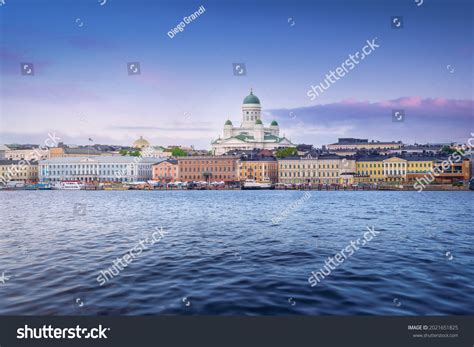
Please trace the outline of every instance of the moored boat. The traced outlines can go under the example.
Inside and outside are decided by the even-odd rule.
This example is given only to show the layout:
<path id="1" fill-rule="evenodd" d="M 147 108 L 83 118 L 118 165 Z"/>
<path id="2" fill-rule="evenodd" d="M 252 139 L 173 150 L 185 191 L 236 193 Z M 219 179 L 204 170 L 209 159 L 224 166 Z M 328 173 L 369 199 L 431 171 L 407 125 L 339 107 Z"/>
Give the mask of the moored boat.
<path id="1" fill-rule="evenodd" d="M 242 186 L 243 191 L 244 190 L 249 190 L 268 189 L 274 189 L 274 187 L 269 179 L 264 180 L 260 182 L 255 181 L 257 180 L 252 179 L 248 179 L 246 180 L 245 180 Z"/>
<path id="2" fill-rule="evenodd" d="M 84 185 L 81 181 L 77 180 L 66 180 L 55 183 L 52 187 L 53 190 L 79 190 L 84 189 Z"/>

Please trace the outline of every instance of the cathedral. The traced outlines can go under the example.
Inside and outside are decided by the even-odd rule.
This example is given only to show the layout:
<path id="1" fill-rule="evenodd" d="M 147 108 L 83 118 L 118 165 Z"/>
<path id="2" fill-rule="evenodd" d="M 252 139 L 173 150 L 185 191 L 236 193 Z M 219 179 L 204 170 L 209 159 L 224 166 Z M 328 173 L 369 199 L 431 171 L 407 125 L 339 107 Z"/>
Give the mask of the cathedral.
<path id="1" fill-rule="evenodd" d="M 212 151 L 214 155 L 221 155 L 233 150 L 267 149 L 272 150 L 281 147 L 290 147 L 295 146 L 287 138 L 279 136 L 279 127 L 277 122 L 273 120 L 269 127 L 264 127 L 261 117 L 261 106 L 259 98 L 251 90 L 249 95 L 244 98 L 242 108 L 242 122 L 240 126 L 234 127 L 232 122 L 228 120 L 225 122 L 222 139 L 221 137 L 212 142 Z"/>

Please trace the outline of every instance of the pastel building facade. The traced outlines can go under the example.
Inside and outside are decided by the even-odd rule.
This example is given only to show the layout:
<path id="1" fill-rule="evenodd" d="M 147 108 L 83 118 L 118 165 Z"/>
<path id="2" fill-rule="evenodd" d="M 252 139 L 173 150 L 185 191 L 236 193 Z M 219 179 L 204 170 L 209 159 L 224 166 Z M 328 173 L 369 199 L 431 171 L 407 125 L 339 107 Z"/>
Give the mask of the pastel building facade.
<path id="1" fill-rule="evenodd" d="M 278 167 L 279 183 L 288 184 L 344 184 L 342 185 L 352 184 L 355 171 L 355 159 L 342 157 L 335 155 L 313 155 L 309 154 L 303 157 L 293 157 L 278 159 Z"/>
<path id="2" fill-rule="evenodd" d="M 177 181 L 179 176 L 178 165 L 178 161 L 175 159 L 168 159 L 155 164 L 152 167 L 152 180 L 159 182 L 165 183 L 169 183 Z"/>
<path id="3" fill-rule="evenodd" d="M 238 180 L 237 163 L 239 157 L 235 156 L 205 156 L 199 157 L 183 157 L 177 158 L 178 164 L 178 173 L 179 181 L 191 182 L 192 181 L 221 182 L 221 181 L 228 182 L 234 182 Z"/>
<path id="4" fill-rule="evenodd" d="M 38 162 L 28 162 L 25 160 L 8 160 L 2 159 L 0 162 L 0 185 L 7 184 L 11 181 L 27 183 L 34 183 L 38 181 Z"/>
<path id="5" fill-rule="evenodd" d="M 41 161 L 39 163 L 38 175 L 40 180 L 47 180 L 52 182 L 66 180 L 79 180 L 85 183 L 100 182 L 142 182 L 152 179 L 152 166 L 161 160 L 154 158 L 137 157 L 125 156 L 97 156 L 95 157 L 56 157 Z"/>
<path id="6" fill-rule="evenodd" d="M 254 159 L 252 158 L 243 158 L 239 159 L 238 164 L 238 176 L 240 181 L 243 181 L 247 179 L 253 179 L 259 182 L 270 180 L 273 184 L 278 182 L 278 163 L 276 159 L 272 157 L 263 157 Z"/>
<path id="7" fill-rule="evenodd" d="M 442 183 L 447 184 L 459 181 L 467 181 L 470 176 L 470 164 L 468 158 L 462 158 L 460 161 L 452 160 L 453 164 L 449 163 L 449 158 L 414 156 L 398 157 L 374 156 L 372 157 L 366 157 L 358 158 L 356 165 L 356 181 L 363 183 L 380 183 L 384 182 L 393 183 L 411 183 L 417 180 L 431 175 L 431 173 L 436 172 L 433 178 L 433 183 Z"/>

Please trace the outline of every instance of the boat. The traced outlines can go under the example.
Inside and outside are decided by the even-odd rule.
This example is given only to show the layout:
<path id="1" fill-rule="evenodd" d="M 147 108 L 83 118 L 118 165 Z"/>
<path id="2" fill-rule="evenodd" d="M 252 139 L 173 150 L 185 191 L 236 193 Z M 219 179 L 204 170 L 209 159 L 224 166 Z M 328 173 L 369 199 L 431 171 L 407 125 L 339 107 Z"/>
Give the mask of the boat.
<path id="1" fill-rule="evenodd" d="M 54 190 L 80 190 L 85 188 L 84 184 L 80 181 L 78 180 L 66 180 L 55 183 L 51 188 Z"/>
<path id="2" fill-rule="evenodd" d="M 246 179 L 243 184 L 241 189 L 246 190 L 268 189 L 272 189 L 276 188 L 274 187 L 269 179 L 265 179 L 260 182 L 255 181 L 257 180 L 251 179 Z"/>
<path id="3" fill-rule="evenodd" d="M 40 182 L 35 185 L 36 189 L 41 190 L 51 190 L 52 188 L 50 184 L 48 183 Z"/>
<path id="4" fill-rule="evenodd" d="M 26 189 L 26 186 L 24 182 L 20 181 L 10 181 L 5 184 L 0 186 L 2 190 L 22 190 Z"/>

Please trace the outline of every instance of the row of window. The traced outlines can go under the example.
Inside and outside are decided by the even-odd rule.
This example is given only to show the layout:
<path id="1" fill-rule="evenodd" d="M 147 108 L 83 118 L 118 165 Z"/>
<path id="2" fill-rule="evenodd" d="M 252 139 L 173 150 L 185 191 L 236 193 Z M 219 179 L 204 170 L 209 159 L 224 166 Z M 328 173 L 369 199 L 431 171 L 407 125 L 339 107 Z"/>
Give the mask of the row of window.
<path id="1" fill-rule="evenodd" d="M 202 168 L 192 167 L 188 168 L 186 167 L 182 168 L 182 172 L 198 172 L 202 171 L 209 172 L 223 172 L 227 171 L 229 172 L 234 170 L 235 169 L 230 167 L 224 166 L 220 166 L 222 167 L 208 167 Z"/>
<path id="2" fill-rule="evenodd" d="M 99 167 L 106 168 L 125 168 L 128 166 L 134 166 L 138 164 L 132 162 L 128 164 L 82 164 L 78 165 L 72 164 L 73 165 L 67 164 L 50 164 L 48 168 L 55 169 L 67 168 L 72 169 L 95 169 Z"/>
<path id="3" fill-rule="evenodd" d="M 297 169 L 295 168 L 301 169 L 299 168 L 305 169 L 305 168 L 309 169 L 313 168 L 312 169 L 320 168 L 318 169 L 337 169 L 339 168 L 339 164 L 318 164 L 320 165 L 312 164 L 314 165 L 308 164 L 302 164 L 300 167 L 300 164 L 296 165 L 297 164 L 290 165 L 292 164 L 280 164 L 280 169 Z"/>
<path id="4" fill-rule="evenodd" d="M 232 161 L 230 160 L 205 160 L 207 161 L 202 161 L 201 164 L 210 164 L 215 163 L 213 164 L 218 164 L 218 163 L 222 165 L 224 164 L 228 165 L 232 165 Z M 179 162 L 180 165 L 187 164 L 191 164 L 195 165 L 197 160 L 183 160 Z"/>
<path id="5" fill-rule="evenodd" d="M 184 179 L 202 180 L 206 180 L 206 177 L 204 177 L 201 175 L 185 175 L 181 177 Z M 233 177 L 233 175 L 213 175 L 212 178 L 215 179 L 232 179 Z"/>
<path id="6" fill-rule="evenodd" d="M 309 172 L 282 172 L 280 173 L 280 177 L 335 177 L 339 176 L 337 172 L 320 172 L 319 176 L 318 176 L 317 172 L 313 171 Z"/>
<path id="7" fill-rule="evenodd" d="M 43 176 L 47 176 L 48 175 L 52 176 L 67 175 L 65 176 L 72 175 L 110 175 L 119 174 L 123 175 L 128 174 L 125 170 L 123 172 L 119 170 L 116 171 L 112 170 L 101 170 L 97 171 L 91 170 L 78 171 L 58 170 L 56 171 L 45 172 L 44 171 Z M 138 173 L 140 176 L 146 175 L 150 172 L 147 171 L 139 170 Z M 130 174 L 131 176 L 135 175 L 135 171 L 131 169 Z"/>

